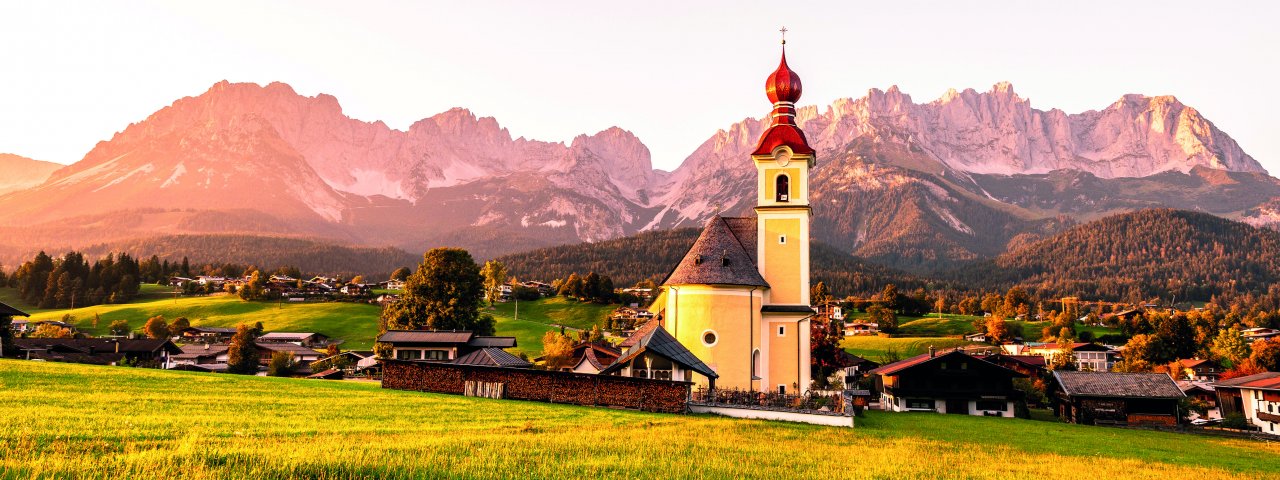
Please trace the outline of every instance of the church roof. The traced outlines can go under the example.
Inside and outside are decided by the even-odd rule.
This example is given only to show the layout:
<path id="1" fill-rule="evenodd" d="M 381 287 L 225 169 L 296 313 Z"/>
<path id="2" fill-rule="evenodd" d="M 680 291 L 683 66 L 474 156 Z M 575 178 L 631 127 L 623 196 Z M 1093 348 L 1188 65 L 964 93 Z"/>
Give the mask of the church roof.
<path id="1" fill-rule="evenodd" d="M 746 227 L 741 219 L 731 219 L 715 216 L 708 221 L 699 237 L 681 261 L 662 285 L 684 285 L 689 284 L 757 286 L 768 287 L 766 281 L 761 277 L 752 254 L 747 252 L 756 250 L 755 235 L 755 227 Z M 744 244 L 731 226 L 737 226 L 738 234 L 751 237 L 749 246 Z"/>

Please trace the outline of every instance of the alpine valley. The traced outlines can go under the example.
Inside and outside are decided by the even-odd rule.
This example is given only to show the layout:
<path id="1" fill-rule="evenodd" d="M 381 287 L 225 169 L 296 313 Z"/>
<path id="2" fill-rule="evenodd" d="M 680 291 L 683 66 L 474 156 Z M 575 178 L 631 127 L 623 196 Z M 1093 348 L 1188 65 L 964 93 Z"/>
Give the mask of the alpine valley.
<path id="1" fill-rule="evenodd" d="M 346 117 L 334 96 L 301 96 L 286 84 L 220 83 L 199 96 L 183 98 L 98 144 L 78 162 L 60 169 L 16 156 L 0 156 L 0 259 L 26 256 L 35 250 L 133 243 L 157 236 L 210 235 L 293 237 L 354 246 L 393 247 L 415 252 L 437 245 L 461 245 L 483 258 L 546 246 L 613 239 L 644 231 L 696 226 L 717 213 L 748 215 L 755 182 L 748 155 L 766 125 L 764 118 L 748 118 L 713 134 L 672 173 L 654 169 L 646 145 L 620 127 L 578 137 L 568 144 L 515 138 L 496 121 L 458 108 L 416 122 L 405 131 Z M 1035 109 L 1004 82 L 985 92 L 954 90 L 929 103 L 917 103 L 894 87 L 822 107 L 800 107 L 797 120 L 820 155 L 811 182 L 815 241 L 868 261 L 917 273 L 943 270 L 1035 242 L 1081 222 L 1148 207 L 1195 210 L 1260 226 L 1280 226 L 1280 182 L 1200 113 L 1170 96 L 1125 95 L 1103 109 L 1075 114 Z"/>

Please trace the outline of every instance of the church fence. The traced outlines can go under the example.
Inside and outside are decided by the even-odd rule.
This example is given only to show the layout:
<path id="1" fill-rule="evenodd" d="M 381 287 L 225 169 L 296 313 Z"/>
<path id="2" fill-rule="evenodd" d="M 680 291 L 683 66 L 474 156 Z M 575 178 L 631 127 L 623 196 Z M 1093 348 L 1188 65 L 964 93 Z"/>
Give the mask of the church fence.
<path id="1" fill-rule="evenodd" d="M 390 360 L 384 358 L 382 388 L 408 390 L 556 403 L 634 409 L 654 412 L 685 413 L 692 383 L 554 371 L 454 364 L 424 361 Z"/>

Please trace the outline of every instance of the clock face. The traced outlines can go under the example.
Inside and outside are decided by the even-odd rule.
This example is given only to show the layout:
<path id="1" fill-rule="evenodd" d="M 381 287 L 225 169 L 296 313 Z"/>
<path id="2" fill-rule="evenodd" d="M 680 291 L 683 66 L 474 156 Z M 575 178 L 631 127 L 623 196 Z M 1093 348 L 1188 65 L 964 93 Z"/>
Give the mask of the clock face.
<path id="1" fill-rule="evenodd" d="M 783 149 L 778 151 L 774 154 L 776 163 L 780 166 L 785 167 L 790 164 L 791 157 L 791 153 L 785 149 Z"/>

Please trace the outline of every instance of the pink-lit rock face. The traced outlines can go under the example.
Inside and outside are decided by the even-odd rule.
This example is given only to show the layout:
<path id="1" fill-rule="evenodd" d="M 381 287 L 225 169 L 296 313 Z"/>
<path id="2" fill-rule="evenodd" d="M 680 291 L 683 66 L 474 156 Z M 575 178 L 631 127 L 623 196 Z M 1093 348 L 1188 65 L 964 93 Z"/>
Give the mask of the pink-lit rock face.
<path id="1" fill-rule="evenodd" d="M 33 187 L 42 183 L 55 171 L 63 167 L 62 165 L 50 162 L 35 160 L 12 154 L 0 153 L 0 195 L 10 192 Z"/>

